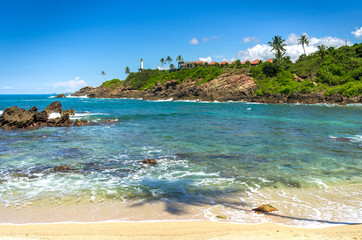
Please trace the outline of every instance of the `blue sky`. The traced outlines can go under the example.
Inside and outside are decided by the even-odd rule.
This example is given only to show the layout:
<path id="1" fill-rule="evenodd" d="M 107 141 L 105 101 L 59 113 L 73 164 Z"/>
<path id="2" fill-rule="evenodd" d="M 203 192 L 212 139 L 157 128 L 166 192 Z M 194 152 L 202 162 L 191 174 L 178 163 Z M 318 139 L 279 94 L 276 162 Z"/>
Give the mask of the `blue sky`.
<path id="1" fill-rule="evenodd" d="M 128 65 L 132 71 L 138 71 L 140 58 L 144 59 L 145 68 L 158 68 L 161 57 L 171 56 L 174 60 L 180 53 L 185 60 L 193 60 L 204 59 L 217 61 L 239 59 L 265 59 L 272 56 L 266 43 L 275 35 L 281 35 L 288 43 L 288 52 L 294 60 L 300 53 L 300 48 L 294 39 L 304 33 L 308 34 L 312 43 L 306 51 L 311 52 L 320 44 L 339 47 L 348 39 L 348 44 L 359 43 L 362 39 L 362 1 L 303 1 L 141 1 L 60 1 L 56 0 L 36 1 L 0 0 L 0 94 L 21 93 L 56 93 L 74 91 L 85 85 L 98 86 L 104 81 L 100 71 L 106 71 L 106 79 L 125 79 L 124 69 Z"/>

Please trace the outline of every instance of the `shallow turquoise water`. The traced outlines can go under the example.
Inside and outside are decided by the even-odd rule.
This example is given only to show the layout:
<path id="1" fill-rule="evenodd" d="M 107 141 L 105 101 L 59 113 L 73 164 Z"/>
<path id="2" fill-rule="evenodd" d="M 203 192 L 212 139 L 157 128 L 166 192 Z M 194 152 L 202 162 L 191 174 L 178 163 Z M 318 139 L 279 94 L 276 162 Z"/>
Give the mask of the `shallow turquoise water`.
<path id="1" fill-rule="evenodd" d="M 197 199 L 202 203 L 204 199 L 212 200 L 222 196 L 239 192 L 251 192 L 265 188 L 279 189 L 330 186 L 362 183 L 362 105 L 337 106 L 327 105 L 271 105 L 235 102 L 217 103 L 150 101 L 123 99 L 105 99 L 68 98 L 59 100 L 65 109 L 74 109 L 78 113 L 74 118 L 87 119 L 93 126 L 62 128 L 43 128 L 32 130 L 0 131 L 0 205 L 5 207 L 25 205 L 46 199 L 61 201 L 74 198 L 108 199 L 159 198 L 175 199 L 190 198 Z M 0 110 L 16 105 L 27 109 L 35 105 L 40 111 L 55 100 L 46 95 L 0 95 Z M 67 165 L 76 170 L 71 173 L 55 173 L 50 170 L 58 165 Z M 155 166 L 145 166 L 139 162 L 147 158 L 153 158 L 160 162 Z M 350 141 L 340 141 L 338 137 L 348 138 Z M 118 122 L 105 123 L 104 120 L 114 120 Z"/>

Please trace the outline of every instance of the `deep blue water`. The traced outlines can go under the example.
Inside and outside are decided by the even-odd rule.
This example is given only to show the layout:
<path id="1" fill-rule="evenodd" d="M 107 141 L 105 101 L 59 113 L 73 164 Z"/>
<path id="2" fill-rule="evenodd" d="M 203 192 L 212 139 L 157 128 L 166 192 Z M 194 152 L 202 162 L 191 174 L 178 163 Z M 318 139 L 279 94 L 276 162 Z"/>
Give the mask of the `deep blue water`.
<path id="1" fill-rule="evenodd" d="M 5 206 L 19 205 L 46 199 L 89 198 L 176 198 L 181 196 L 218 197 L 224 194 L 253 191 L 249 189 L 278 189 L 318 187 L 322 184 L 330 186 L 362 183 L 362 105 L 335 106 L 331 105 L 272 105 L 236 102 L 217 103 L 150 101 L 123 99 L 99 99 L 77 98 L 54 99 L 46 95 L 0 95 L 0 111 L 14 105 L 28 109 L 35 105 L 41 111 L 53 101 L 59 100 L 65 109 L 75 109 L 77 115 L 72 118 L 86 119 L 91 122 L 92 126 L 61 128 L 42 128 L 31 130 L 0 131 L 0 205 Z M 49 171 L 53 166 L 66 165 L 76 170 L 71 173 L 56 173 Z M 160 163 L 155 166 L 146 166 L 140 163 L 145 158 L 154 158 Z M 348 138 L 350 141 L 340 141 L 338 137 Z M 103 122 L 109 119 L 116 122 Z"/>

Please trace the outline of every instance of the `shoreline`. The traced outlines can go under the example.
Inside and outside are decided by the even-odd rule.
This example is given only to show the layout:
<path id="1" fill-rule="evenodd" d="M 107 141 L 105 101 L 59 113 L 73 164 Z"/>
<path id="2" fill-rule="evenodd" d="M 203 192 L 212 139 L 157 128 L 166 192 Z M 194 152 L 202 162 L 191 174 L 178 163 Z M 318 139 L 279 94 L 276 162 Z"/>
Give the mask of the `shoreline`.
<path id="1" fill-rule="evenodd" d="M 49 239 L 53 240 L 62 239 L 143 239 L 212 239 L 216 240 L 243 239 L 249 240 L 270 239 L 323 239 L 327 240 L 342 239 L 361 239 L 362 235 L 362 224 L 337 226 L 326 228 L 305 228 L 284 226 L 273 223 L 252 224 L 254 225 L 200 221 L 156 221 L 154 222 L 112 222 L 90 223 L 65 223 L 43 224 L 21 225 L 6 225 L 0 224 L 0 240 L 41 239 Z"/>

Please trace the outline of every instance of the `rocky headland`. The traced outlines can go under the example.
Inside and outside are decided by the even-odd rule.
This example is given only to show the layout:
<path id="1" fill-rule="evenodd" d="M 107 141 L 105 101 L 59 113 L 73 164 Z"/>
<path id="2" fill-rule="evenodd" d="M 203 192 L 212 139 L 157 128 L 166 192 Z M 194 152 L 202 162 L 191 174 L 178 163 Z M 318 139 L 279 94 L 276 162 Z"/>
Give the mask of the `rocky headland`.
<path id="1" fill-rule="evenodd" d="M 49 127 L 57 127 L 80 126 L 87 125 L 87 120 L 77 120 L 74 122 L 68 117 L 71 115 L 75 115 L 75 111 L 73 109 L 69 110 L 63 110 L 60 102 L 57 101 L 52 103 L 43 111 L 38 112 L 38 110 L 35 106 L 28 110 L 15 106 L 5 109 L 0 117 L 0 127 L 4 130 L 20 129 L 24 129 L 40 127 L 48 126 Z"/>
<path id="2" fill-rule="evenodd" d="M 255 94 L 257 85 L 252 77 L 242 74 L 225 73 L 207 83 L 197 84 L 200 80 L 187 80 L 181 83 L 176 80 L 167 81 L 163 84 L 159 82 L 149 89 L 138 90 L 126 85 L 113 88 L 101 86 L 95 88 L 88 86 L 81 89 L 71 96 L 86 96 L 90 98 L 141 98 L 147 100 L 158 100 L 162 99 L 185 100 L 216 101 L 224 102 L 227 101 L 242 101 L 264 103 L 301 103 L 306 104 L 329 103 L 335 103 L 343 105 L 353 103 L 362 103 L 362 96 L 348 98 L 341 95 L 326 96 L 323 92 L 317 92 L 305 94 L 293 94 L 289 95 L 275 94 L 267 94 L 260 96 Z"/>

